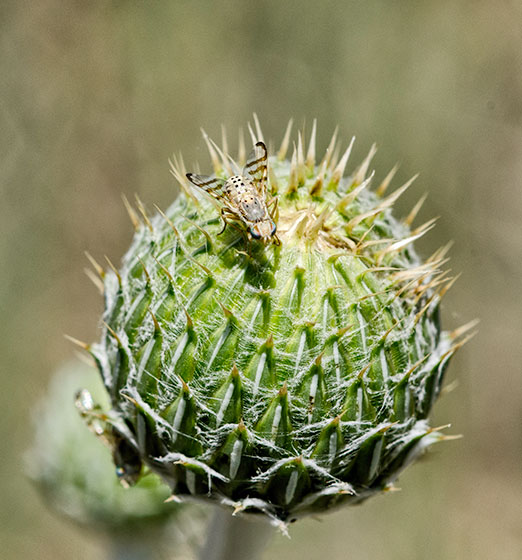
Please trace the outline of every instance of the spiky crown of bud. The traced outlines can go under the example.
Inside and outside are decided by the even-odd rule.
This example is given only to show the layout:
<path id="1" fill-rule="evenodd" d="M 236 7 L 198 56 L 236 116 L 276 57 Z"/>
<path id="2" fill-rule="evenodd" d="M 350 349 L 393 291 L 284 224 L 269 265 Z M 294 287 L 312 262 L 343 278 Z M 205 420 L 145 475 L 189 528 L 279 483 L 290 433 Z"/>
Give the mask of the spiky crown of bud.
<path id="1" fill-rule="evenodd" d="M 449 334 L 439 331 L 439 302 L 453 281 L 440 268 L 445 262 L 446 247 L 421 263 L 411 244 L 433 226 L 433 220 L 411 230 L 418 204 L 404 221 L 398 221 L 390 214 L 392 205 L 412 181 L 386 196 L 395 168 L 373 192 L 368 189 L 374 174 L 367 174 L 376 146 L 350 177 L 343 176 L 354 140 L 340 157 L 335 133 L 321 162 L 315 162 L 315 121 L 307 151 L 300 132 L 290 161 L 285 160 L 290 140 L 291 122 L 278 152 L 269 158 L 270 193 L 278 198 L 277 231 L 282 244 L 266 246 L 246 239 L 237 229 L 229 228 L 220 237 L 221 221 L 215 205 L 188 185 L 182 157 L 175 158 L 171 169 L 184 191 L 167 211 L 150 218 L 139 199 L 136 210 L 127 205 L 137 232 L 120 268 L 98 269 L 104 282 L 105 310 L 101 342 L 90 347 L 112 399 L 113 411 L 122 421 L 119 429 L 125 452 L 115 448 L 115 458 L 124 478 L 137 478 L 142 460 L 169 483 L 174 494 L 212 499 L 240 511 L 263 513 L 280 523 L 344 503 L 357 503 L 376 492 L 388 489 L 401 470 L 426 447 L 444 436 L 428 426 L 427 417 L 440 390 L 448 360 L 462 343 L 463 329 Z M 222 150 L 205 135 L 216 175 L 225 178 L 233 174 L 225 139 Z M 256 118 L 256 132 L 250 130 L 253 143 L 264 138 Z M 246 150 L 240 138 L 239 165 L 244 164 Z"/>

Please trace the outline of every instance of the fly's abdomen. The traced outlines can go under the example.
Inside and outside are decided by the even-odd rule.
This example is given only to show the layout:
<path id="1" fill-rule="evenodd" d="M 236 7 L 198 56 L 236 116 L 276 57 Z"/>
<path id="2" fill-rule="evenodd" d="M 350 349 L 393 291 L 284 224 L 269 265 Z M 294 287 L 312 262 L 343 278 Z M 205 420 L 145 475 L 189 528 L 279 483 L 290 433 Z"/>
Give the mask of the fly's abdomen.
<path id="1" fill-rule="evenodd" d="M 240 205 L 242 200 L 249 194 L 251 194 L 251 190 L 247 184 L 245 184 L 245 179 L 238 175 L 236 175 L 229 178 L 226 182 L 224 186 L 224 191 L 232 205 L 238 208 Z"/>

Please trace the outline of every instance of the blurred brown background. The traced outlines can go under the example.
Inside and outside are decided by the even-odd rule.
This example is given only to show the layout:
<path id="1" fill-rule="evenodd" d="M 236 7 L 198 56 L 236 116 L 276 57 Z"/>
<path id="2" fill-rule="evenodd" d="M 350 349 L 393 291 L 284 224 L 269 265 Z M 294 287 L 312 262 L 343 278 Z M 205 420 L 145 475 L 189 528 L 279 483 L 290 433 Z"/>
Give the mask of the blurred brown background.
<path id="1" fill-rule="evenodd" d="M 277 535 L 264 559 L 485 559 L 522 559 L 522 4 L 518 1 L 369 1 L 95 2 L 46 0 L 41 2 L 5 1 L 0 9 L 0 228 L 2 333 L 0 337 L 2 434 L 0 532 L 3 558 L 98 559 L 104 543 L 51 515 L 21 471 L 21 454 L 31 440 L 30 417 L 35 399 L 42 394 L 52 370 L 75 352 L 61 335 L 65 332 L 87 341 L 96 339 L 102 300 L 84 274 L 84 249 L 102 261 L 104 253 L 117 263 L 130 242 L 132 229 L 121 201 L 121 193 L 164 207 L 174 199 L 177 186 L 168 171 L 168 157 L 181 149 L 188 164 L 209 165 L 199 127 L 219 138 L 221 122 L 232 132 L 258 113 L 266 135 L 279 143 L 289 116 L 308 124 L 317 116 L 319 149 L 323 151 L 336 124 L 344 140 L 357 136 L 354 166 L 375 140 L 380 148 L 374 163 L 379 178 L 397 161 L 402 162 L 395 186 L 418 171 L 421 175 L 397 209 L 404 214 L 426 190 L 430 194 L 417 223 L 440 214 L 439 226 L 419 245 L 424 254 L 453 239 L 451 269 L 463 275 L 445 299 L 444 326 L 449 329 L 480 316 L 480 334 L 453 359 L 447 380 L 459 384 L 437 404 L 433 424 L 452 423 L 451 433 L 464 433 L 462 440 L 441 445 L 400 478 L 401 492 L 377 498 L 362 506 L 295 524 L 289 540 Z"/>

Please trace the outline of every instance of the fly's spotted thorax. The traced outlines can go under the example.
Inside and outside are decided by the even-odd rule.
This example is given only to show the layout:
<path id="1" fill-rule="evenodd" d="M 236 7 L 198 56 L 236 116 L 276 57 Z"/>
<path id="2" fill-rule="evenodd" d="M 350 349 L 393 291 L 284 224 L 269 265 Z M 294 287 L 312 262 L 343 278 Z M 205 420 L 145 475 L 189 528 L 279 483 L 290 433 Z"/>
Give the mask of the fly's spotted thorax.
<path id="1" fill-rule="evenodd" d="M 225 192 L 227 193 L 230 203 L 237 211 L 241 215 L 244 222 L 250 224 L 262 221 L 268 219 L 268 212 L 265 201 L 260 196 L 253 182 L 240 176 L 235 176 L 225 182 Z"/>
<path id="2" fill-rule="evenodd" d="M 288 129 L 279 152 L 268 157 L 260 129 L 256 129 L 258 141 L 246 161 L 243 174 L 254 185 L 253 199 L 263 202 L 267 213 L 257 223 L 249 209 L 240 213 L 238 200 L 245 202 L 242 187 L 231 187 L 230 159 L 207 139 L 215 174 L 208 176 L 188 174 L 178 160 L 172 167 L 183 191 L 170 208 L 151 218 L 139 204 L 140 220 L 133 211 L 136 236 L 117 273 L 104 271 L 105 307 L 102 340 L 90 348 L 112 399 L 113 413 L 126 428 L 122 436 L 146 465 L 164 477 L 177 497 L 189 496 L 218 502 L 237 512 L 263 513 L 279 524 L 346 503 L 357 504 L 372 495 L 389 489 L 403 468 L 444 435 L 429 426 L 428 415 L 441 389 L 448 360 L 466 340 L 465 328 L 448 333 L 440 330 L 439 302 L 453 281 L 442 271 L 447 247 L 422 262 L 413 249 L 413 242 L 432 227 L 432 221 L 413 227 L 416 209 L 402 222 L 394 218 L 390 208 L 411 182 L 388 194 L 393 172 L 370 190 L 373 174 L 369 169 L 375 149 L 348 177 L 345 173 L 352 144 L 339 159 L 335 136 L 322 159 L 315 159 L 315 124 L 306 150 L 301 132 L 290 162 L 286 158 L 291 135 Z M 246 230 L 279 242 L 263 243 L 243 235 Z M 214 202 L 196 193 L 205 191 Z M 222 233 L 219 211 L 226 227 Z"/>

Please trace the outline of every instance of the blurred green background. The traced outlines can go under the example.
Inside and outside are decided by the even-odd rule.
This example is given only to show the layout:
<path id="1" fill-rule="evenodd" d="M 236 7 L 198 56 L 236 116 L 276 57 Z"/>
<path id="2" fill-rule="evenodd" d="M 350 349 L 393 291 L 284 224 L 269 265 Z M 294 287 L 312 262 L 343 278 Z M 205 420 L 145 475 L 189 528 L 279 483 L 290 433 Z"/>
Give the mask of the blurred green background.
<path id="1" fill-rule="evenodd" d="M 131 199 L 137 192 L 148 207 L 169 205 L 178 190 L 166 163 L 173 152 L 182 151 L 188 165 L 211 169 L 199 127 L 219 140 L 221 123 L 234 132 L 258 113 L 266 136 L 279 143 L 289 116 L 299 124 L 318 118 L 318 146 L 323 151 L 336 124 L 345 143 L 356 134 L 355 165 L 375 140 L 380 148 L 373 165 L 380 179 L 398 160 L 401 164 L 395 186 L 419 171 L 420 177 L 397 207 L 404 214 L 425 192 L 430 192 L 417 223 L 440 214 L 439 224 L 418 247 L 424 255 L 453 239 L 451 269 L 463 275 L 444 300 L 444 327 L 452 329 L 478 316 L 482 319 L 479 335 L 455 356 L 447 380 L 455 388 L 440 399 L 432 423 L 453 423 L 450 432 L 464 434 L 464 439 L 440 445 L 399 479 L 402 492 L 375 498 L 362 506 L 299 522 L 291 529 L 291 541 L 278 534 L 263 558 L 394 559 L 521 559 L 522 551 L 522 4 L 518 1 L 259 1 L 93 2 L 48 0 L 39 2 L 5 1 L 0 8 L 0 229 L 2 333 L 0 337 L 2 431 L 0 537 L 3 558 L 99 559 L 105 543 L 50 514 L 22 473 L 21 456 L 33 436 L 30 420 L 36 398 L 43 394 L 51 372 L 75 352 L 62 333 L 88 341 L 97 339 L 102 300 L 84 273 L 86 249 L 102 262 L 105 254 L 117 263 L 130 242 L 133 230 L 121 202 L 121 192 Z"/>

